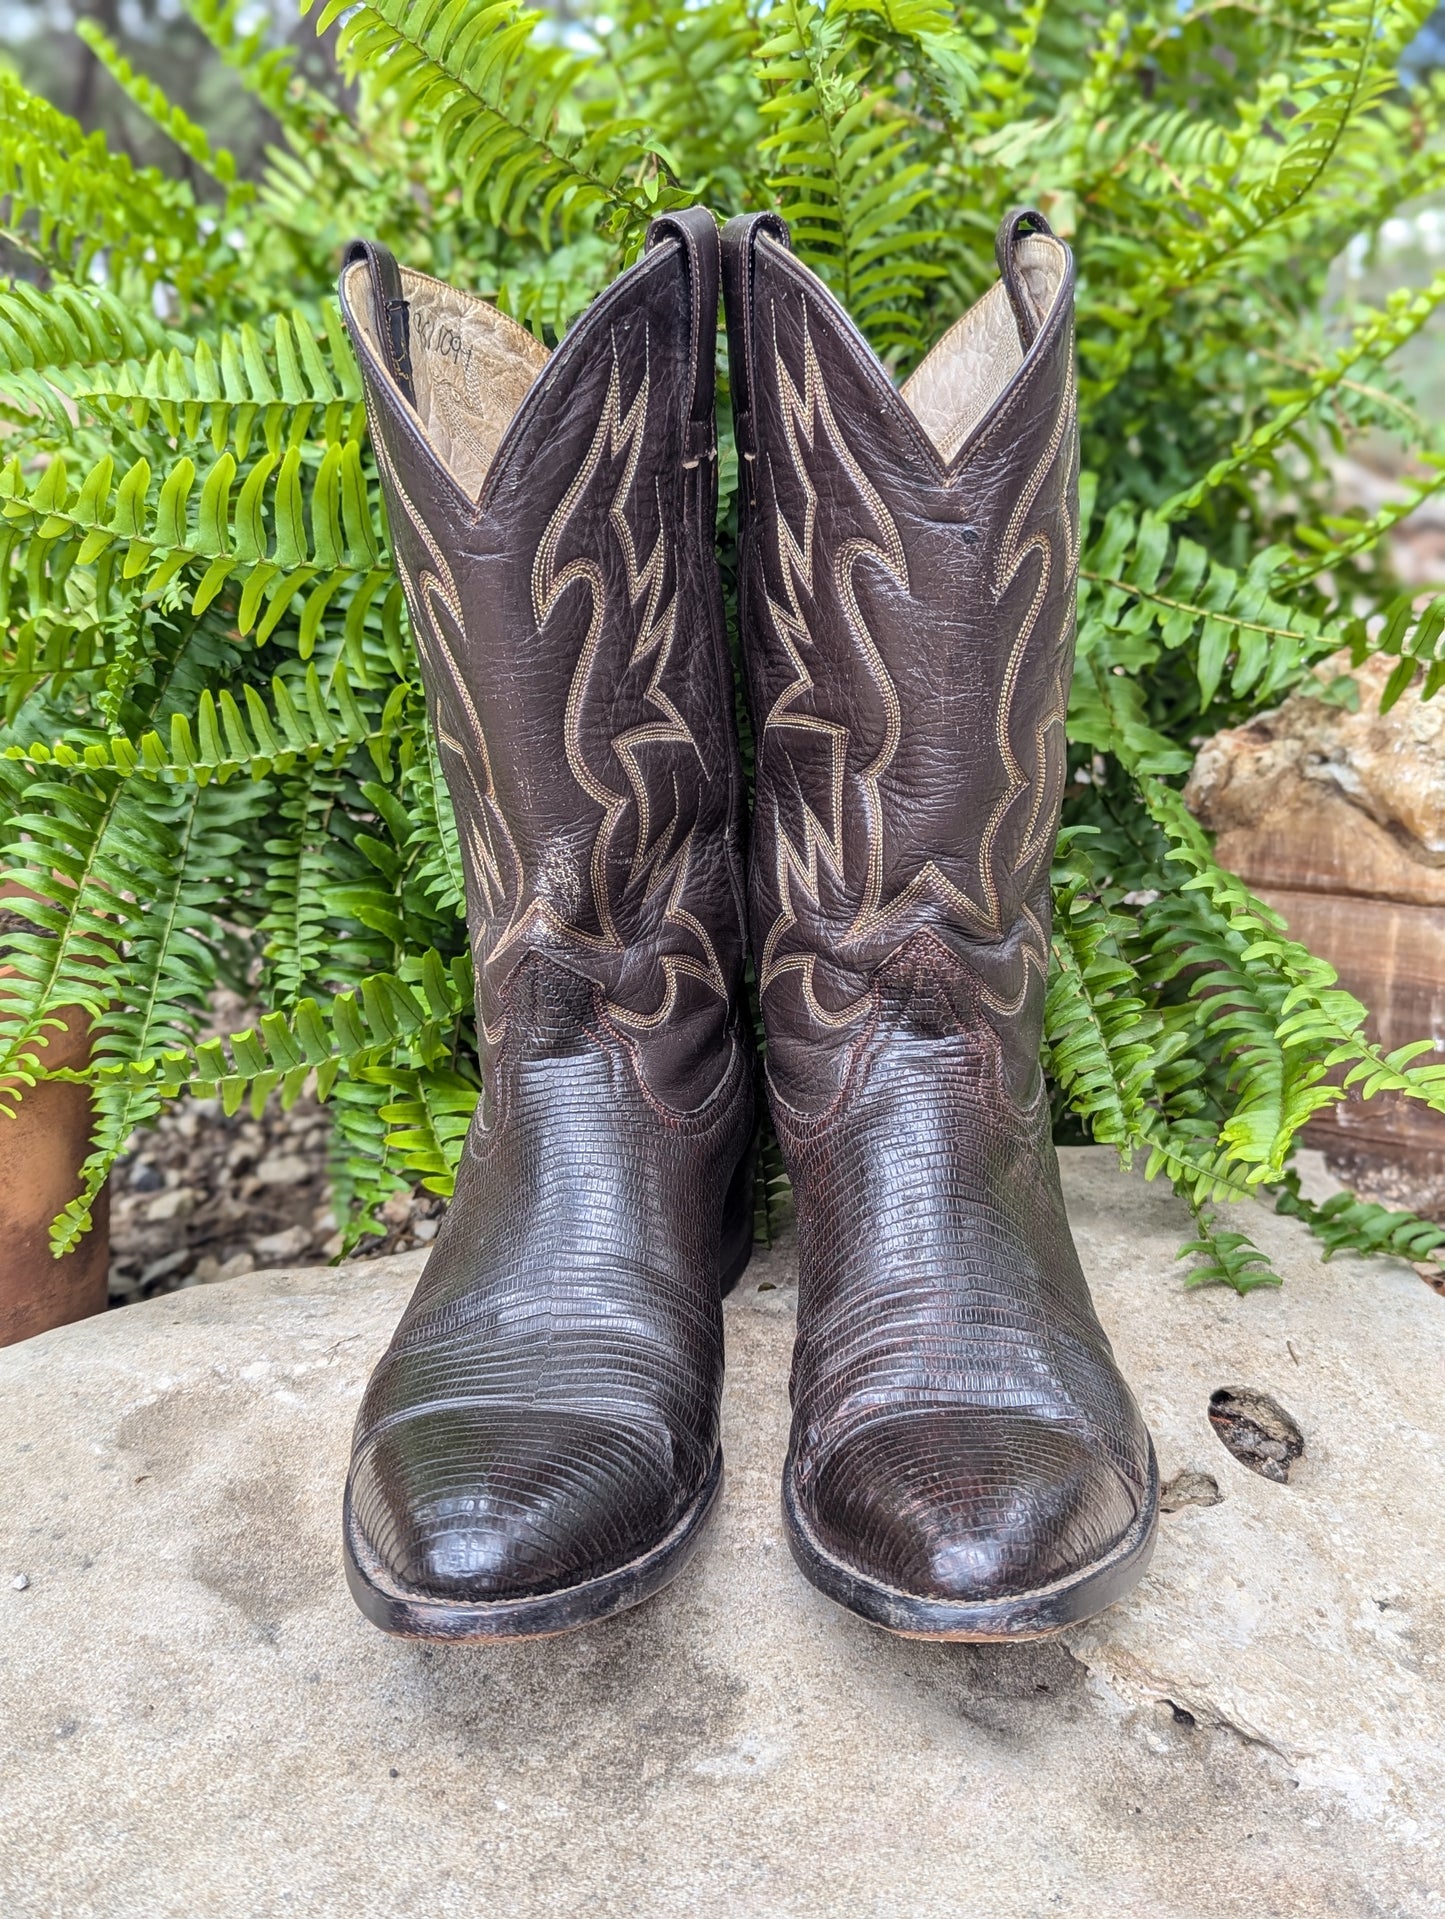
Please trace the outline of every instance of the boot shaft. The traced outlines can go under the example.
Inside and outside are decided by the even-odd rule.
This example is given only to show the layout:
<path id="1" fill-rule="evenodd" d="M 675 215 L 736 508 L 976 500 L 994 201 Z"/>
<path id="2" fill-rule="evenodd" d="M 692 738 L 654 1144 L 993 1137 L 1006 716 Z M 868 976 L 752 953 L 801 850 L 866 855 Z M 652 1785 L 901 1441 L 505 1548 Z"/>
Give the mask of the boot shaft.
<path id="1" fill-rule="evenodd" d="M 826 287 L 788 251 L 786 229 L 774 215 L 734 221 L 723 234 L 732 380 L 742 478 L 740 600 L 750 703 L 758 747 L 750 896 L 755 957 L 768 1036 L 770 1080 L 786 1102 L 814 1111 L 835 1099 L 866 1029 L 880 1017 L 943 1033 L 990 1020 L 1016 1097 L 1034 1086 L 1049 935 L 1049 875 L 1065 769 L 1065 718 L 1072 667 L 1078 531 L 1072 256 L 1036 215 L 1014 215 L 999 234 L 1000 282 L 954 326 L 900 391 Z"/>
<path id="2" fill-rule="evenodd" d="M 502 1042 L 509 985 L 527 955 L 540 952 L 595 984 L 605 1017 L 624 1039 L 653 1092 L 667 1102 L 691 1108 L 718 1082 L 741 969 L 740 780 L 714 533 L 717 476 L 712 415 L 719 247 L 711 215 L 697 209 L 653 223 L 645 256 L 605 291 L 552 353 L 487 303 L 399 267 L 382 248 L 358 242 L 342 271 L 342 307 L 362 368 L 372 435 L 441 766 L 454 804 L 465 872 L 484 1062 Z"/>

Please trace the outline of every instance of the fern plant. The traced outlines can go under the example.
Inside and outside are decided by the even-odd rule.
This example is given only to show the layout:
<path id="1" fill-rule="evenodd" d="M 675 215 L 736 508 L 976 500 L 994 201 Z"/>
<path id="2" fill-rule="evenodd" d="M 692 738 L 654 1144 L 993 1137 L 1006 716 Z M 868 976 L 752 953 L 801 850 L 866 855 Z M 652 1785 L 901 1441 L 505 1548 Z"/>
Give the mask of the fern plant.
<path id="1" fill-rule="evenodd" d="M 281 131 L 255 179 L 91 24 L 86 45 L 175 148 L 177 168 L 141 167 L 0 74 L 0 235 L 22 271 L 0 286 L 0 847 L 27 931 L 11 935 L 0 1012 L 0 1082 L 9 1111 L 41 1079 L 62 1007 L 91 1015 L 94 1148 L 53 1242 L 73 1245 L 128 1134 L 177 1097 L 288 1101 L 312 1080 L 334 1116 L 336 1186 L 355 1240 L 399 1185 L 447 1193 L 477 1089 L 459 858 L 391 559 L 357 377 L 331 292 L 341 244 L 358 232 L 384 238 L 406 262 L 484 293 L 552 340 L 637 251 L 651 216 L 701 197 L 722 213 L 774 206 L 900 378 L 992 277 L 992 230 L 1009 203 L 1039 203 L 1077 250 L 1086 531 L 1047 1049 L 1062 1114 L 1172 1182 L 1195 1214 L 1194 1277 L 1249 1290 L 1274 1276 L 1223 1208 L 1252 1194 L 1306 1217 L 1327 1248 L 1387 1249 L 1438 1262 L 1445 1233 L 1357 1201 L 1306 1202 L 1290 1163 L 1303 1124 L 1347 1092 L 1393 1092 L 1445 1111 L 1445 1066 L 1426 1041 L 1385 1054 L 1364 1034 L 1365 1011 L 1216 858 L 1178 796 L 1199 739 L 1277 701 L 1340 647 L 1396 659 L 1385 698 L 1445 688 L 1445 604 L 1393 580 L 1385 540 L 1403 510 L 1445 486 L 1445 448 L 1391 375 L 1390 360 L 1445 301 L 1445 276 L 1331 329 L 1321 316 L 1330 261 L 1445 178 L 1445 83 L 1396 75 L 1428 9 L 1420 0 L 1294 0 L 1280 8 L 1164 0 L 1109 14 L 1081 0 L 661 0 L 572 0 L 563 25 L 508 0 L 326 0 L 318 19 L 347 85 L 328 93 L 245 25 L 240 0 L 184 0 L 217 57 Z M 1417 474 L 1409 501 L 1366 518 L 1332 509 L 1327 455 L 1365 430 L 1400 438 Z M 267 1008 L 255 1031 L 202 1042 L 204 1003 L 218 978 L 246 988 Z M 783 1184 L 775 1153 L 762 1186 L 760 1230 L 776 1219 Z M 729 576 L 733 520 L 725 497 L 718 538 Z"/>

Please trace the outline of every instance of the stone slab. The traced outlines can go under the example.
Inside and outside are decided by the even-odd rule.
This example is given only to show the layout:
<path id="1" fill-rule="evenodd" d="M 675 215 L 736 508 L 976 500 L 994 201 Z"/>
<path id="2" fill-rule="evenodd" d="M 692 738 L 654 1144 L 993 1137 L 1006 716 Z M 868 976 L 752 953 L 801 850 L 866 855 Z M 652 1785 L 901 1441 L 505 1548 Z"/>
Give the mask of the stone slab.
<path id="1" fill-rule="evenodd" d="M 1445 1303 L 1403 1265 L 1345 1259 L 1321 1266 L 1297 1225 L 1258 1213 L 1249 1223 L 1287 1276 L 1277 1295 L 1185 1291 L 1174 1254 L 1188 1223 L 1170 1194 L 1119 1173 L 1105 1150 L 1064 1155 L 1069 1208 L 1101 1310 L 1155 1432 L 1166 1481 L 1186 1471 L 1213 1478 L 1223 1498 L 1167 1514 L 1152 1571 L 1133 1600 L 1061 1641 L 1007 1649 L 934 1646 L 890 1638 L 830 1606 L 793 1571 L 777 1517 L 794 1281 L 786 1247 L 758 1257 L 728 1309 L 727 1486 L 721 1518 L 692 1568 L 654 1603 L 583 1634 L 506 1649 L 435 1649 L 385 1639 L 354 1612 L 339 1568 L 338 1497 L 357 1396 L 419 1269 L 417 1258 L 246 1277 L 128 1308 L 0 1352 L 0 1911 L 9 1919 L 553 1919 L 823 1919 L 856 1912 L 884 1919 L 1205 1919 L 1408 1919 L 1445 1910 L 1445 1392 Z M 1206 1416 L 1211 1391 L 1241 1386 L 1272 1393 L 1300 1423 L 1307 1447 L 1287 1486 L 1253 1475 L 1225 1450 Z"/>

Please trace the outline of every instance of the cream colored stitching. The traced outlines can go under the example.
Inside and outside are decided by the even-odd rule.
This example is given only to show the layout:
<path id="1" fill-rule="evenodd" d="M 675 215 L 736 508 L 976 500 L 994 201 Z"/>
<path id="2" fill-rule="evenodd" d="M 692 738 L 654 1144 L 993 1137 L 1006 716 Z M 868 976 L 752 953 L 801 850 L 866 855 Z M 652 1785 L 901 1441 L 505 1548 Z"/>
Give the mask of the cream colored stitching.
<path id="1" fill-rule="evenodd" d="M 484 728 L 440 617 L 444 613 L 461 641 L 466 637 L 460 594 L 447 560 L 399 478 L 373 415 L 372 440 L 382 473 L 432 563 L 415 580 L 398 552 L 396 561 L 423 662 L 459 709 L 471 746 L 457 739 L 445 719 L 438 727 L 438 743 L 451 755 L 475 805 L 459 810 L 470 868 L 486 914 L 495 920 L 512 899 L 508 922 L 484 950 L 479 928 L 473 958 L 479 978 L 504 952 L 545 928 L 555 942 L 609 954 L 622 951 L 605 880 L 612 837 L 631 798 L 638 811 L 638 839 L 630 865 L 630 880 L 646 875 L 644 901 L 667 887 L 663 921 L 682 928 L 698 942 L 703 958 L 681 953 L 660 956 L 665 988 L 658 1007 L 643 1014 L 609 1000 L 608 1011 L 619 1023 L 642 1031 L 662 1025 L 673 1008 L 681 976 L 698 978 L 725 1000 L 728 989 L 712 939 L 701 921 L 683 905 L 693 860 L 691 831 L 674 845 L 681 803 L 674 775 L 672 821 L 653 838 L 651 801 L 637 750 L 663 742 L 690 746 L 706 776 L 696 739 L 662 684 L 676 634 L 676 597 L 661 606 L 668 557 L 664 532 L 641 563 L 626 510 L 642 448 L 650 389 L 648 374 L 627 412 L 622 411 L 616 349 L 606 402 L 588 453 L 546 529 L 533 565 L 533 607 L 539 629 L 568 585 L 583 582 L 591 594 L 592 618 L 569 689 L 563 738 L 570 770 L 605 815 L 593 842 L 589 871 L 601 934 L 590 934 L 559 914 L 549 900 L 534 900 L 521 912 L 528 889 L 519 852 L 496 797 Z M 606 588 L 601 565 L 578 559 L 558 571 L 555 559 L 567 526 L 607 452 L 627 458 L 608 516 L 622 550 L 631 609 L 646 597 L 629 665 L 653 664 L 643 697 L 663 716 L 619 733 L 611 744 L 628 778 L 629 794 L 617 794 L 591 770 L 581 746 L 582 713 L 603 630 Z M 494 1028 L 478 1013 L 488 1043 L 501 1041 L 505 1019 Z"/>
<path id="2" fill-rule="evenodd" d="M 785 833 L 775 800 L 775 871 L 781 907 L 764 941 L 759 990 L 765 992 L 783 973 L 798 972 L 809 1011 L 822 1025 L 849 1025 L 866 1005 L 866 995 L 835 1011 L 821 1005 L 815 990 L 816 953 L 777 954 L 780 943 L 798 922 L 791 890 L 796 883 L 816 908 L 820 905 L 819 859 L 846 888 L 843 818 L 850 733 L 846 725 L 797 708 L 817 687 L 800 648 L 812 644 L 798 590 L 813 595 L 817 492 L 803 460 L 802 447 L 813 453 L 820 430 L 866 504 L 879 538 L 845 540 L 834 559 L 834 582 L 851 631 L 882 700 L 886 719 L 884 744 L 858 778 L 867 833 L 867 861 L 857 913 L 843 938 L 851 942 L 875 933 L 932 895 L 985 935 L 998 938 L 1004 926 L 993 851 L 1005 818 L 1022 793 L 1032 790 L 1033 802 L 1014 876 L 1031 866 L 1046 846 L 1066 714 L 1062 661 L 1034 736 L 1034 765 L 1026 775 L 1014 751 L 1010 729 L 1017 682 L 1049 593 L 1055 554 L 1046 528 L 1023 538 L 1028 517 L 1065 444 L 1073 462 L 1075 391 L 1071 352 L 1064 401 L 1049 441 L 1019 495 L 1001 543 L 992 589 L 996 603 L 1011 589 L 1030 553 L 1038 554 L 1039 579 L 1006 664 L 996 726 L 996 745 L 1009 783 L 986 822 L 978 857 L 979 902 L 949 879 L 931 859 L 887 906 L 880 905 L 884 857 L 881 782 L 903 737 L 899 697 L 859 605 L 852 572 L 864 556 L 879 562 L 905 593 L 909 590 L 906 557 L 893 517 L 847 446 L 831 407 L 804 310 L 802 391 L 782 359 L 773 314 L 773 354 L 788 455 L 805 503 L 801 536 L 792 530 L 773 487 L 777 551 L 786 605 L 768 595 L 769 613 L 793 676 L 774 702 L 764 722 L 764 736 L 791 731 L 821 735 L 830 742 L 831 774 L 827 825 L 804 799 L 801 846 Z M 1019 993 L 1008 1001 L 981 987 L 981 997 L 996 1010 L 1014 1012 L 1023 1004 L 1030 969 L 1047 973 L 1047 945 L 1039 919 L 1025 904 Z M 1068 508 L 1064 516 L 1065 602 L 1078 566 L 1078 529 Z"/>
<path id="3" fill-rule="evenodd" d="M 885 741 L 862 778 L 869 821 L 870 850 L 860 919 L 869 911 L 881 884 L 881 831 L 875 834 L 878 783 L 896 751 L 902 731 L 897 693 L 859 611 L 852 581 L 852 566 L 865 554 L 879 560 L 906 592 L 908 575 L 902 545 L 890 513 L 843 441 L 828 401 L 812 340 L 805 321 L 803 387 L 800 395 L 778 351 L 774 316 L 774 360 L 780 386 L 785 434 L 791 463 L 806 500 L 801 538 L 793 532 L 779 506 L 776 516 L 778 551 L 787 607 L 769 598 L 769 610 L 794 675 L 765 716 L 764 733 L 798 732 L 822 736 L 830 744 L 830 818 L 826 826 L 804 799 L 802 845 L 795 845 L 777 819 L 775 867 L 781 910 L 766 939 L 761 964 L 761 991 L 783 973 L 797 970 L 810 1011 L 825 1025 L 846 1025 L 857 1015 L 863 1001 L 832 1014 L 819 1003 L 814 988 L 815 953 L 775 957 L 778 944 L 796 922 L 791 893 L 794 878 L 816 906 L 819 902 L 818 863 L 820 856 L 840 883 L 844 883 L 843 823 L 848 727 L 798 709 L 798 702 L 817 690 L 799 646 L 812 643 L 797 588 L 812 595 L 817 497 L 801 455 L 799 435 L 812 451 L 820 427 L 869 508 L 882 542 L 859 539 L 844 543 L 834 560 L 834 581 L 885 706 Z"/>
<path id="4" fill-rule="evenodd" d="M 1056 674 L 1052 694 L 1036 731 L 1036 756 L 1033 771 L 1026 775 L 1015 756 L 1010 735 L 1013 701 L 1018 678 L 1049 589 L 1054 551 L 1047 531 L 1040 526 L 1026 541 L 1021 537 L 1026 520 L 1073 424 L 1074 385 L 1071 359 L 1064 400 L 1050 440 L 1021 493 L 1006 528 L 995 571 L 994 598 L 998 603 L 1012 585 L 1031 551 L 1039 554 L 1039 575 L 1034 597 L 1009 655 L 997 725 L 997 743 L 1011 785 L 994 807 L 980 844 L 979 871 L 995 922 L 998 917 L 998 895 L 993 873 L 993 846 L 1004 819 L 1017 798 L 1032 786 L 1034 799 L 1021 854 L 1012 871 L 1019 872 L 1037 858 L 1042 843 L 1034 838 L 1043 810 L 1050 769 L 1049 735 L 1056 726 L 1062 736 L 1066 715 L 1061 666 Z M 1075 542 L 1066 534 L 1066 560 Z"/>
<path id="5" fill-rule="evenodd" d="M 438 608 L 448 616 L 459 640 L 465 640 L 465 624 L 457 584 L 445 557 L 407 491 L 390 458 L 368 399 L 372 443 L 380 470 L 432 563 L 414 579 L 398 551 L 394 557 L 409 609 L 419 654 L 435 680 L 456 703 L 470 736 L 470 750 L 454 737 L 443 717 L 437 729 L 438 745 L 449 752 L 475 804 L 461 811 L 466 826 L 463 841 L 474 883 L 490 918 L 500 917 L 511 890 L 513 920 L 525 888 L 520 854 L 496 796 L 485 731 L 455 655 L 442 630 Z M 497 1044 L 505 1030 L 505 1018 L 494 1028 L 489 1025 L 478 999 L 478 1018 L 485 1040 Z M 480 928 L 474 936 L 474 967 L 479 979 L 493 951 L 482 951 Z M 510 890 L 504 870 L 504 856 L 514 878 Z M 444 714 L 449 702 L 445 696 L 437 701 Z"/>
<path id="6" fill-rule="evenodd" d="M 595 950 L 622 951 L 606 877 L 613 838 L 631 801 L 638 813 L 637 838 L 628 873 L 632 882 L 645 875 L 644 902 L 668 887 L 662 921 L 687 930 L 702 948 L 703 960 L 682 952 L 659 957 L 665 981 L 662 1002 L 648 1015 L 609 1001 L 607 1010 L 619 1023 L 642 1030 L 663 1024 L 675 1003 L 679 977 L 696 977 L 725 999 L 726 983 L 711 937 L 697 918 L 681 904 L 692 869 L 692 832 L 674 844 L 682 808 L 675 781 L 671 821 L 654 835 L 651 797 L 638 754 L 641 748 L 662 743 L 691 747 L 704 779 L 707 773 L 695 737 L 662 684 L 676 636 L 676 596 L 661 605 L 667 562 L 666 533 L 661 529 L 646 562 L 639 562 L 635 539 L 626 512 L 644 442 L 651 386 L 649 368 L 630 406 L 623 411 L 616 346 L 606 400 L 587 455 L 547 527 L 533 562 L 532 585 L 534 616 L 540 630 L 563 593 L 573 584 L 585 584 L 592 604 L 588 631 L 572 677 L 564 717 L 564 743 L 569 766 L 580 786 L 604 811 L 590 858 L 590 880 L 601 936 L 587 934 L 560 918 L 547 902 L 536 902 L 495 951 L 518 939 L 540 918 L 559 936 Z M 607 454 L 626 459 L 608 514 L 623 555 L 631 610 L 646 599 L 628 665 L 653 663 L 643 697 L 663 717 L 627 729 L 611 738 L 611 749 L 623 767 L 629 791 L 617 792 L 589 765 L 581 741 L 585 705 L 606 622 L 606 582 L 599 562 L 580 558 L 558 568 L 557 560 L 564 534 Z"/>
<path id="7" fill-rule="evenodd" d="M 995 1011 L 1010 1017 L 1020 1012 L 1028 993 L 1030 968 L 1036 971 L 1040 978 L 1047 979 L 1048 963 L 1048 944 L 1042 924 L 1029 905 L 1023 904 L 1020 915 L 1026 924 L 1026 931 L 1020 942 L 1019 957 L 1021 971 L 1017 993 L 1011 998 L 997 995 L 981 982 L 978 987 L 980 998 Z"/>

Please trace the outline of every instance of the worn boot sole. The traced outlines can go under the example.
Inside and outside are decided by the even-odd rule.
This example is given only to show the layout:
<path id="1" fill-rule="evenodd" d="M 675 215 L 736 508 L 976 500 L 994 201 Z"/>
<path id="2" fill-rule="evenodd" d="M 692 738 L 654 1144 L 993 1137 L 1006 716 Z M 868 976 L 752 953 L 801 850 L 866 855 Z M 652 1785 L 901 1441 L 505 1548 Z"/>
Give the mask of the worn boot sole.
<path id="1" fill-rule="evenodd" d="M 696 1499 L 666 1536 L 638 1558 L 606 1574 L 554 1592 L 508 1600 L 460 1602 L 411 1593 L 397 1586 L 354 1524 L 348 1484 L 343 1511 L 343 1546 L 347 1584 L 361 1612 L 381 1630 L 406 1638 L 455 1643 L 486 1643 L 551 1637 L 600 1621 L 649 1599 L 681 1571 L 695 1549 L 722 1489 L 723 1461 L 720 1449 Z M 749 1263 L 753 1248 L 752 1199 L 754 1157 L 750 1152 L 736 1176 L 729 1196 L 731 1220 L 745 1207 L 746 1235 L 734 1228 L 724 1245 L 720 1285 L 723 1295 L 732 1290 Z"/>
<path id="2" fill-rule="evenodd" d="M 791 1553 L 806 1579 L 829 1598 L 873 1624 L 903 1637 L 969 1643 L 1045 1639 L 1098 1613 L 1125 1597 L 1141 1579 L 1152 1556 L 1158 1517 L 1158 1474 L 1151 1444 L 1148 1497 L 1136 1520 L 1106 1556 L 1085 1568 L 1045 1587 L 995 1600 L 945 1601 L 920 1597 L 864 1577 L 829 1553 L 813 1534 L 795 1499 L 790 1472 L 784 1476 L 783 1515 Z"/>

